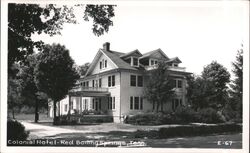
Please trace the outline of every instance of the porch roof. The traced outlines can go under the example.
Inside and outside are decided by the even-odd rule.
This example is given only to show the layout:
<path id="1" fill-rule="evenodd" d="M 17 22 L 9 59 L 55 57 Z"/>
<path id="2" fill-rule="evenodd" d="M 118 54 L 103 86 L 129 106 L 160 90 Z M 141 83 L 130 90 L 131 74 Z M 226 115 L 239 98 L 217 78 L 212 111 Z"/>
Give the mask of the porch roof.
<path id="1" fill-rule="evenodd" d="M 69 96 L 80 97 L 106 97 L 110 95 L 110 92 L 105 92 L 91 91 L 74 91 L 72 92 L 73 91 L 69 92 Z"/>
<path id="2" fill-rule="evenodd" d="M 110 93 L 107 88 L 95 87 L 77 87 L 69 91 L 69 96 L 85 97 L 105 97 L 110 95 Z"/>

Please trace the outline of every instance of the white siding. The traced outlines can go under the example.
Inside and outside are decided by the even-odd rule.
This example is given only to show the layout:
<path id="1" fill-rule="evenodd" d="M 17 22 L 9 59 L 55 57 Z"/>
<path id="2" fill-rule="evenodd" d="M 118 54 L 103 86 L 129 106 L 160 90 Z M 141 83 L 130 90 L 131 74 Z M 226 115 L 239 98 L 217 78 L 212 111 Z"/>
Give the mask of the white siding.
<path id="1" fill-rule="evenodd" d="M 102 54 L 100 58 L 98 60 L 93 70 L 90 75 L 96 74 L 107 71 L 111 70 L 116 68 L 116 67 L 112 61 L 106 56 Z M 100 69 L 100 64 L 99 66 L 100 61 L 102 61 L 103 59 L 104 61 L 107 60 L 107 67 L 105 68 Z"/>

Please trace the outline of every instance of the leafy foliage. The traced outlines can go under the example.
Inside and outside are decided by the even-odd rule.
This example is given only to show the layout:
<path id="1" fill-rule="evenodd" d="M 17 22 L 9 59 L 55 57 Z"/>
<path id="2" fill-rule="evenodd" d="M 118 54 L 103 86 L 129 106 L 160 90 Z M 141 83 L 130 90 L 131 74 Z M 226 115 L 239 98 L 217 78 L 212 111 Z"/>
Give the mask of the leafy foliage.
<path id="1" fill-rule="evenodd" d="M 8 71 L 10 76 L 15 76 L 16 73 L 11 68 L 14 62 L 24 62 L 28 55 L 32 54 L 35 48 L 42 50 L 43 45 L 43 41 L 33 41 L 30 36 L 35 33 L 39 34 L 44 33 L 52 36 L 60 33 L 63 28 L 63 23 L 76 23 L 74 12 L 74 7 L 63 6 L 59 6 L 52 4 L 47 5 L 44 7 L 40 5 L 34 4 L 24 4 L 10 3 L 8 6 Z M 83 12 L 83 16 L 86 21 L 90 18 L 93 18 L 93 33 L 98 36 L 102 35 L 109 30 L 109 26 L 114 25 L 110 18 L 114 17 L 114 12 L 113 5 L 86 5 L 86 8 Z"/>
<path id="2" fill-rule="evenodd" d="M 195 110 L 204 108 L 211 107 L 218 110 L 223 108 L 228 100 L 228 93 L 227 91 L 228 89 L 227 85 L 230 81 L 230 75 L 226 68 L 224 67 L 220 64 L 215 61 L 213 61 L 213 62 L 205 67 L 203 71 L 201 76 L 189 76 L 187 80 L 188 84 L 188 88 L 187 89 L 188 91 L 187 96 L 192 106 Z"/>
<path id="3" fill-rule="evenodd" d="M 231 87 L 230 94 L 232 98 L 230 100 L 230 107 L 231 107 L 233 111 L 237 111 L 237 115 L 242 118 L 242 105 L 243 87 L 243 49 L 238 50 L 236 60 L 236 61 L 232 63 L 233 67 L 233 72 L 235 76 L 235 79 L 231 81 L 234 82 L 229 86 Z"/>
<path id="4" fill-rule="evenodd" d="M 160 62 L 157 69 L 151 71 L 148 80 L 146 87 L 144 89 L 144 95 L 146 99 L 153 103 L 153 110 L 157 109 L 156 110 L 158 113 L 159 107 L 160 105 L 161 107 L 161 111 L 163 111 L 163 104 L 168 101 L 172 97 L 175 95 L 175 91 L 173 90 L 174 86 L 174 82 L 170 75 L 168 70 L 168 66 L 165 63 L 161 62 Z M 155 106 L 156 104 L 156 108 Z"/>
<path id="5" fill-rule="evenodd" d="M 12 120 L 8 119 L 7 124 L 7 140 L 26 140 L 29 134 L 26 130 L 25 132 L 25 127 L 19 122 L 15 120 Z"/>
<path id="6" fill-rule="evenodd" d="M 15 118 L 14 114 L 15 108 L 16 107 L 20 106 L 22 104 L 21 89 L 22 91 L 21 83 L 20 79 L 14 79 L 10 77 L 9 79 L 8 77 L 8 107 L 9 111 L 10 109 L 12 110 L 12 114 L 13 118 Z"/>
<path id="7" fill-rule="evenodd" d="M 39 90 L 36 85 L 35 78 L 35 74 L 34 70 L 36 66 L 36 60 L 37 54 L 32 54 L 34 55 L 31 55 L 26 58 L 26 63 L 28 64 L 24 65 L 22 64 L 20 67 L 20 71 L 18 74 L 18 78 L 20 78 L 22 87 L 21 94 L 23 101 L 23 103 L 24 105 L 33 106 L 35 107 L 35 122 L 37 122 L 39 118 L 39 113 L 38 115 L 39 107 L 40 106 L 46 106 L 47 104 L 47 95 L 44 93 L 39 91 Z"/>
<path id="8" fill-rule="evenodd" d="M 37 64 L 35 70 L 35 77 L 36 83 L 40 91 L 41 91 L 47 94 L 49 98 L 51 98 L 54 102 L 54 120 L 56 116 L 56 103 L 65 97 L 70 89 L 74 86 L 76 81 L 79 77 L 74 67 L 73 68 L 74 62 L 71 57 L 70 58 L 69 52 L 65 47 L 58 44 L 53 44 L 51 45 L 47 45 L 45 46 L 43 51 L 38 54 L 37 60 Z"/>

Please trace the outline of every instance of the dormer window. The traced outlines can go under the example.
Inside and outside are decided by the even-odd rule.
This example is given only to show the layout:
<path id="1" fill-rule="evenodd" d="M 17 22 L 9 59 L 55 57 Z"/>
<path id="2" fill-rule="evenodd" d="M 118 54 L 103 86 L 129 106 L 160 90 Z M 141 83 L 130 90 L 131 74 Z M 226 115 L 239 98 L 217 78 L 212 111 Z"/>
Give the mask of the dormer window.
<path id="1" fill-rule="evenodd" d="M 133 66 L 138 66 L 138 58 L 133 57 Z"/>
<path id="2" fill-rule="evenodd" d="M 178 67 L 178 63 L 172 63 L 173 68 L 174 67 Z"/>
<path id="3" fill-rule="evenodd" d="M 150 59 L 150 65 L 152 66 L 158 64 L 158 61 L 153 59 Z"/>

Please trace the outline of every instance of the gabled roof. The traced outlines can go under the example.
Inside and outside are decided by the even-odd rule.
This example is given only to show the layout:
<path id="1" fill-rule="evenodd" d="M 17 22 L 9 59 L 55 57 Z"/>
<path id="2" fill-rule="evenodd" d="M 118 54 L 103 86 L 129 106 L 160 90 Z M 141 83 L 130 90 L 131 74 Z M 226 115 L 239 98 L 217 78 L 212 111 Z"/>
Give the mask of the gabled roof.
<path id="1" fill-rule="evenodd" d="M 131 65 L 127 63 L 119 57 L 122 55 L 118 52 L 110 51 L 106 51 L 101 49 L 103 53 L 111 59 L 118 68 L 126 69 L 137 70 L 136 68 L 131 66 Z"/>
<path id="2" fill-rule="evenodd" d="M 123 58 L 133 55 L 139 56 L 139 57 L 143 55 L 138 51 L 140 50 L 136 49 L 137 50 L 134 50 L 130 52 L 124 54 L 119 57 Z"/>
<path id="3" fill-rule="evenodd" d="M 173 62 L 182 63 L 182 61 L 177 57 L 173 57 L 175 58 L 170 58 L 167 62 L 166 60 L 167 64 L 169 62 Z"/>
<path id="4" fill-rule="evenodd" d="M 166 59 L 169 59 L 167 55 L 160 49 L 160 48 L 146 53 L 144 54 L 142 54 L 144 55 L 139 58 L 142 59 L 148 57 L 152 57 L 155 53 L 159 53 L 163 55 Z"/>

